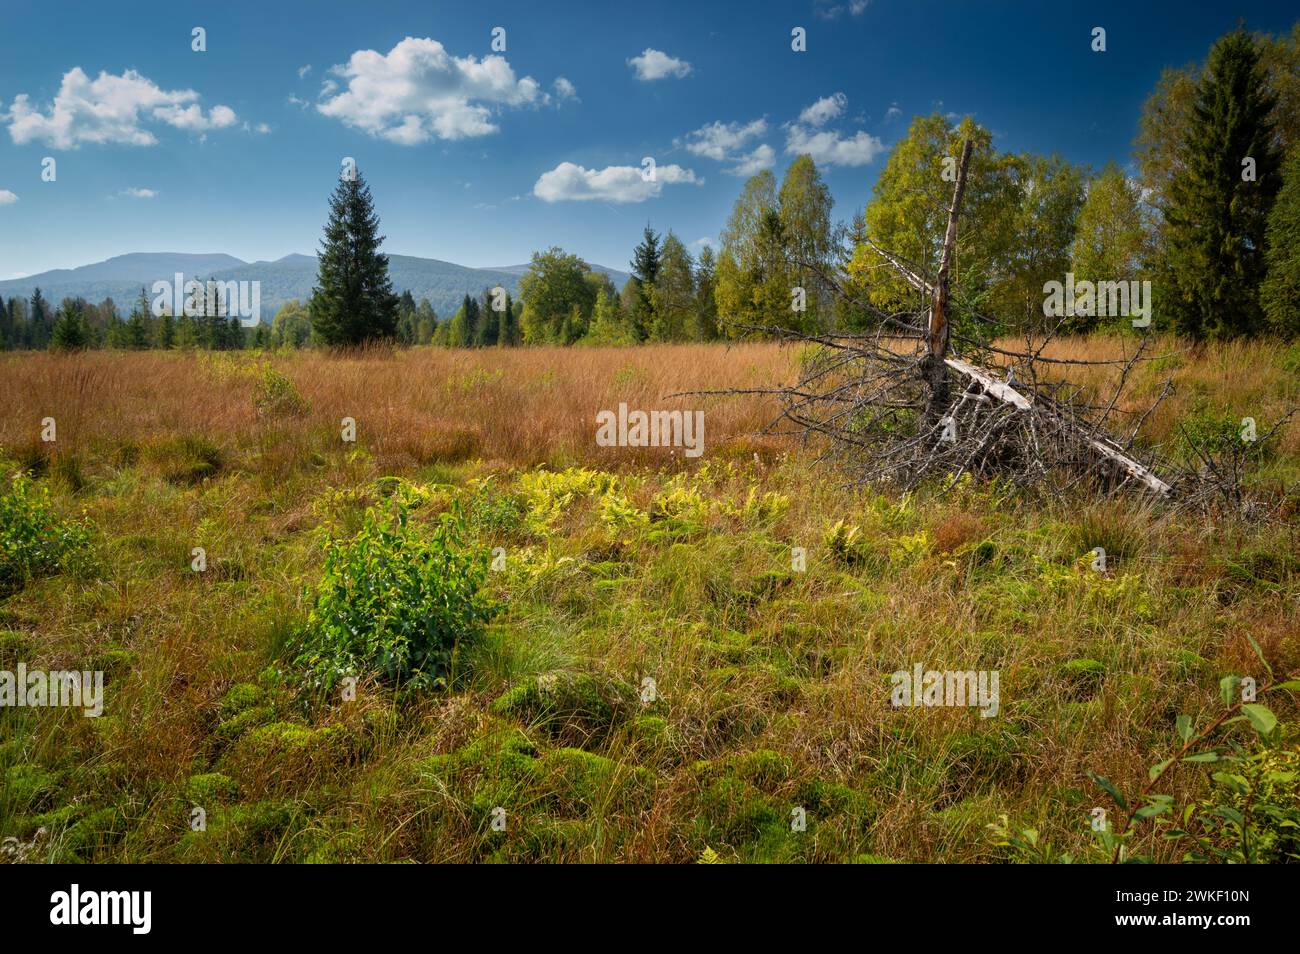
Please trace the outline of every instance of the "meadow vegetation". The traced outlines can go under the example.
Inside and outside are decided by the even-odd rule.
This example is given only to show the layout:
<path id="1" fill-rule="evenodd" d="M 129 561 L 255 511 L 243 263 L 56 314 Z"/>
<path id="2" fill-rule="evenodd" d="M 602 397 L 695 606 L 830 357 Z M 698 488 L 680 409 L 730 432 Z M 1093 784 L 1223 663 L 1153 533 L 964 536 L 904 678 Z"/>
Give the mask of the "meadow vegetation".
<path id="1" fill-rule="evenodd" d="M 1235 676 L 1278 685 L 1300 672 L 1300 542 L 1296 522 L 1300 421 L 1292 420 L 1261 460 L 1256 485 L 1271 505 L 1252 517 L 1176 515 L 1137 495 L 1033 499 L 967 480 L 945 495 L 853 487 L 815 461 L 817 448 L 759 432 L 776 410 L 763 396 L 688 398 L 706 412 L 705 456 L 694 462 L 666 449 L 597 447 L 594 413 L 613 406 L 678 407 L 663 396 L 699 386 L 753 388 L 788 379 L 799 352 L 769 344 L 618 348 L 256 353 L 29 354 L 0 356 L 0 516 L 0 666 L 105 671 L 105 714 L 26 708 L 0 711 L 0 834 L 28 847 L 28 861 L 768 861 L 851 862 L 1111 861 L 1114 847 L 1089 829 L 1094 806 L 1123 817 L 1107 786 L 1129 804 L 1160 766 L 1237 701 Z M 1170 762 L 1154 787 L 1173 807 L 1134 818 L 1124 851 L 1158 860 L 1296 860 L 1300 820 L 1295 696 L 1284 687 L 1262 695 L 1276 726 L 1250 708 L 1215 731 L 1221 761 Z M 1170 339 L 1136 375 L 1133 400 L 1142 407 L 1170 377 L 1177 390 L 1150 421 L 1151 437 L 1175 455 L 1187 423 L 1257 418 L 1262 432 L 1300 399 L 1300 349 L 1235 341 L 1187 351 Z M 920 663 L 931 669 L 1000 670 L 1002 701 L 994 719 L 969 708 L 893 709 L 888 674 Z M 1098 338 L 1060 341 L 1058 356 L 1104 356 L 1119 343 Z M 1097 546 L 1110 556 L 1105 574 L 1089 566 Z M 340 439 L 342 418 L 356 420 L 356 442 Z M 806 810 L 806 831 L 791 830 L 793 808 Z M 46 417 L 57 423 L 56 441 L 39 440 Z"/>

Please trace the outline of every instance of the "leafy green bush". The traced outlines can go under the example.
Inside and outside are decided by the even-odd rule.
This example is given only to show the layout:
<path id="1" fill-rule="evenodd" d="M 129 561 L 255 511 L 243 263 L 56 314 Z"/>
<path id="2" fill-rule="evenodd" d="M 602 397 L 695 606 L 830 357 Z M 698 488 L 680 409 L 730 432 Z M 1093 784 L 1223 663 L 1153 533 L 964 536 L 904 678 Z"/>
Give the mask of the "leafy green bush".
<path id="1" fill-rule="evenodd" d="M 38 576 L 56 573 L 68 568 L 75 556 L 89 544 L 89 532 L 81 523 L 63 520 L 55 511 L 50 502 L 48 489 L 37 485 L 21 473 L 10 478 L 7 487 L 0 487 L 0 595 L 17 589 Z"/>
<path id="2" fill-rule="evenodd" d="M 296 664 L 305 668 L 310 684 L 329 692 L 341 677 L 372 671 L 389 681 L 431 687 L 444 684 L 447 669 L 459 643 L 475 635 L 491 614 L 491 607 L 481 590 L 488 570 L 489 553 L 464 549 L 462 543 L 465 527 L 459 507 L 442 515 L 432 527 L 418 527 L 410 522 L 410 503 L 396 497 L 391 511 L 378 507 L 367 509 L 360 531 L 348 541 L 327 541 L 324 574 L 316 592 L 314 608 L 301 639 Z"/>

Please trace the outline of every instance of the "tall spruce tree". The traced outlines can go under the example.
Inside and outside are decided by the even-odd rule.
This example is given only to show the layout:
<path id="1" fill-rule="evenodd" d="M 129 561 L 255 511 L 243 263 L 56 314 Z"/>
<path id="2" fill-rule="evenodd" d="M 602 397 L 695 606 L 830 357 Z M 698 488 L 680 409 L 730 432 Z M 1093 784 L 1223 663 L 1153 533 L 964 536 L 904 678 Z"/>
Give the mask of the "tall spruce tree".
<path id="1" fill-rule="evenodd" d="M 631 323 L 639 340 L 645 340 L 651 332 L 655 315 L 652 297 L 652 290 L 658 277 L 662 262 L 659 237 L 647 223 L 642 242 L 635 247 L 634 256 L 630 264 L 638 293 L 631 315 Z"/>
<path id="2" fill-rule="evenodd" d="M 29 324 L 26 345 L 34 349 L 44 349 L 48 343 L 50 335 L 50 322 L 48 304 L 43 297 L 39 287 L 36 287 L 30 301 Z"/>
<path id="3" fill-rule="evenodd" d="M 89 329 L 84 316 L 84 308 L 81 300 L 65 299 L 58 319 L 54 325 L 50 337 L 49 344 L 50 350 L 82 350 L 88 346 L 90 337 Z"/>
<path id="4" fill-rule="evenodd" d="M 378 234 L 379 222 L 370 190 L 359 172 L 341 178 L 330 199 L 330 210 L 319 255 L 318 279 L 310 303 L 310 313 L 315 336 L 323 344 L 330 346 L 349 346 L 392 337 L 396 331 L 398 299 L 394 292 L 388 270 L 388 257 L 378 251 L 385 237 Z"/>
<path id="5" fill-rule="evenodd" d="M 1255 43 L 1242 29 L 1221 37 L 1211 49 L 1206 69 L 1198 81 L 1190 125 L 1179 149 L 1164 216 L 1165 250 L 1158 267 L 1168 313 L 1177 332 L 1197 339 L 1219 339 L 1254 333 L 1264 325 L 1258 294 L 1265 272 L 1266 223 L 1280 184 L 1278 153 L 1270 113 L 1274 106 Z"/>
<path id="6" fill-rule="evenodd" d="M 1300 334 L 1300 148 L 1295 148 L 1283 168 L 1283 184 L 1270 216 L 1267 232 L 1267 274 L 1261 289 L 1261 303 L 1271 330 L 1289 336 Z"/>

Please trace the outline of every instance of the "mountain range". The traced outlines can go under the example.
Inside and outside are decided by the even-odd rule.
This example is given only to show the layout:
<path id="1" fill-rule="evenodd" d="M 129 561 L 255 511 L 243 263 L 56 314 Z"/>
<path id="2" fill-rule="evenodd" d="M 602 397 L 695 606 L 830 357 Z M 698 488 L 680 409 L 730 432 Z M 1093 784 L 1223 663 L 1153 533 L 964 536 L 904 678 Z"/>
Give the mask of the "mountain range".
<path id="1" fill-rule="evenodd" d="M 262 319 L 268 322 L 283 303 L 291 299 L 308 300 L 317 279 L 317 257 L 293 253 L 274 261 L 247 262 L 227 254 L 131 253 L 72 269 L 57 269 L 30 276 L 0 281 L 0 297 L 30 297 L 37 286 L 55 308 L 64 297 L 81 297 L 95 304 L 110 296 L 123 314 L 129 313 L 143 286 L 152 299 L 151 285 L 156 281 L 172 281 L 179 271 L 185 280 L 260 281 Z M 389 272 L 397 294 L 409 290 L 416 301 L 427 297 L 440 319 L 454 314 L 466 293 L 477 297 L 484 289 L 500 285 L 518 298 L 519 278 L 529 269 L 527 265 L 473 268 L 439 260 L 401 255 L 389 255 Z M 608 275 L 619 290 L 630 277 L 625 272 L 593 264 L 592 268 Z"/>

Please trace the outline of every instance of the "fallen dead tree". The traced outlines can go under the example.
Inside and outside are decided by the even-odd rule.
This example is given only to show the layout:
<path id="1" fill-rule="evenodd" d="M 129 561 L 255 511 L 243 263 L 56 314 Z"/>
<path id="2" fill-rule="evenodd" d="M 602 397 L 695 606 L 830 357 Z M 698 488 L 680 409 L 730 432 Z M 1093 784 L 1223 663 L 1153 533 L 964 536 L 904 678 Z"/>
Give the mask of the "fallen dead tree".
<path id="1" fill-rule="evenodd" d="M 978 331 L 993 324 L 962 307 L 953 296 L 950 281 L 971 149 L 967 141 L 959 162 L 937 271 L 931 278 L 926 269 L 868 241 L 866 245 L 926 303 L 914 312 L 885 314 L 856 296 L 844 268 L 793 260 L 828 291 L 872 318 L 875 326 L 865 331 L 797 332 L 777 327 L 740 328 L 804 346 L 798 381 L 792 385 L 746 391 L 776 395 L 782 410 L 768 432 L 794 434 L 816 444 L 861 481 L 911 488 L 930 481 L 949 489 L 967 475 L 1025 486 L 1047 484 L 1058 491 L 1082 484 L 1104 494 L 1131 489 L 1186 506 L 1215 499 L 1240 500 L 1240 473 L 1219 473 L 1210 461 L 1196 469 L 1175 466 L 1152 446 L 1139 450 L 1139 434 L 1159 403 L 1173 391 L 1168 381 L 1154 400 L 1136 409 L 1129 393 L 1130 374 L 1137 365 L 1151 359 L 1148 337 L 1135 338 L 1130 354 L 1103 361 L 1054 358 L 1044 353 L 1065 327 L 1065 318 L 1016 349 L 1001 348 Z M 1109 376 L 1104 395 L 1071 383 L 1065 372 L 1069 366 L 1103 367 Z"/>

